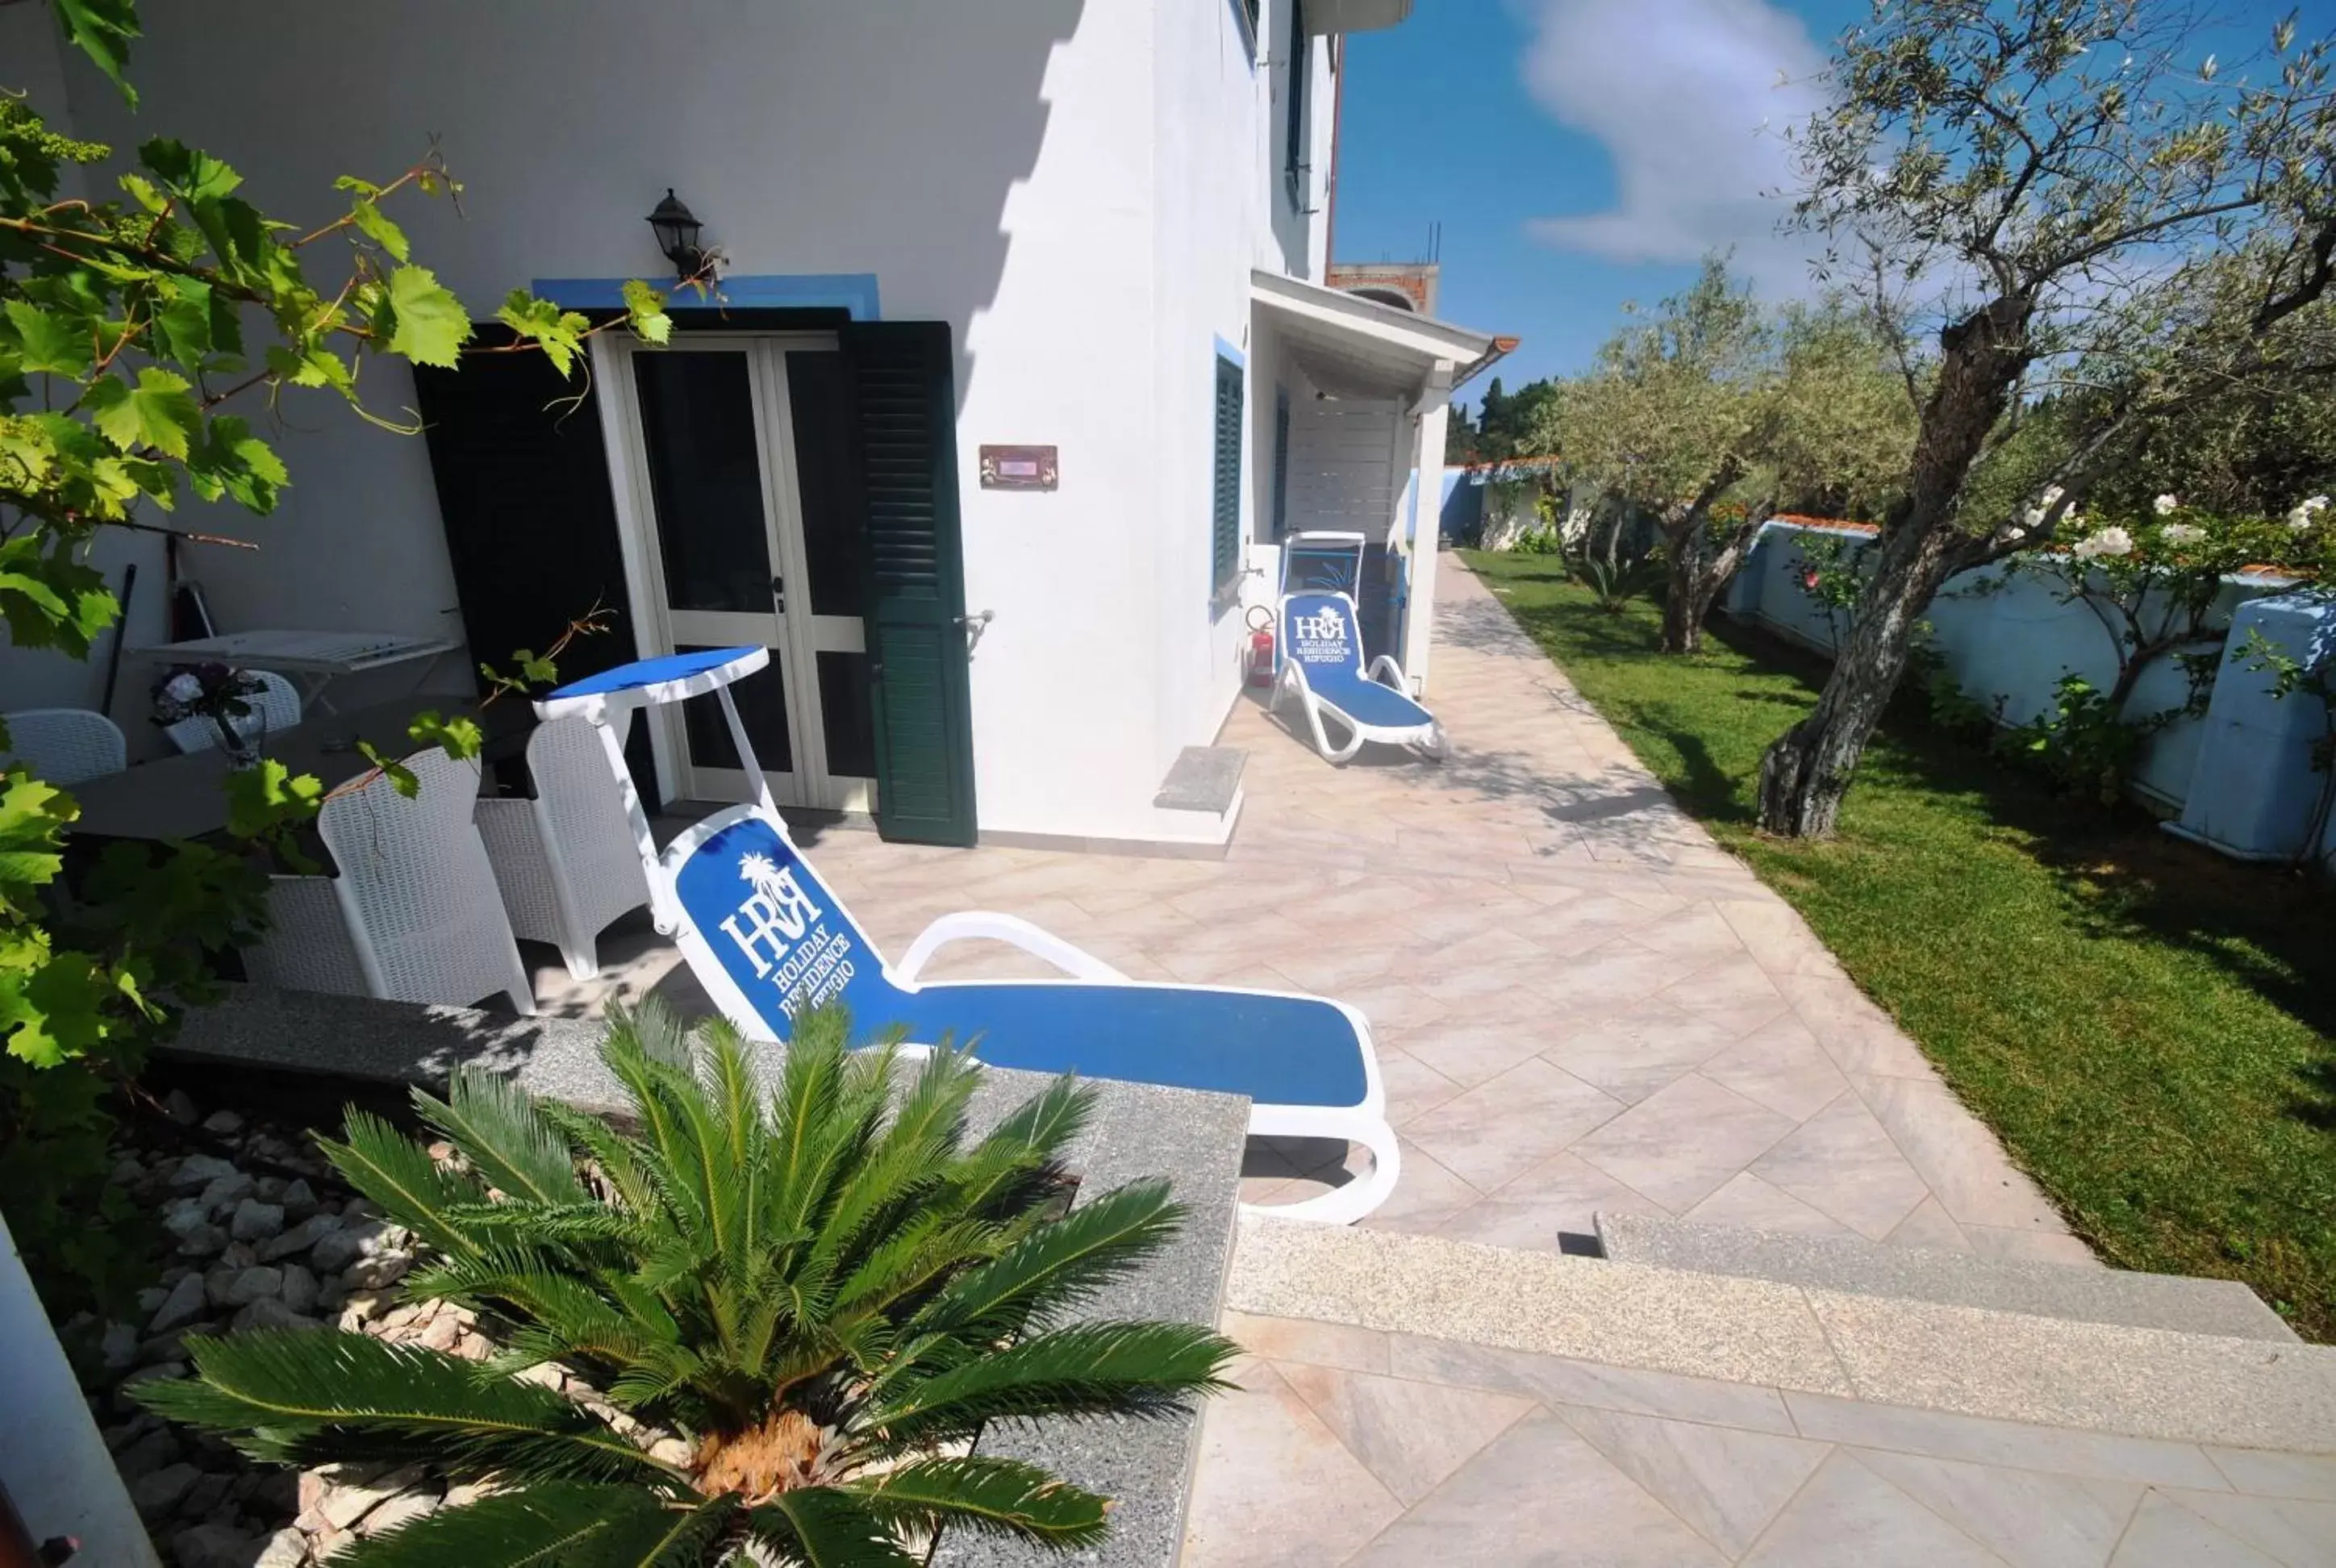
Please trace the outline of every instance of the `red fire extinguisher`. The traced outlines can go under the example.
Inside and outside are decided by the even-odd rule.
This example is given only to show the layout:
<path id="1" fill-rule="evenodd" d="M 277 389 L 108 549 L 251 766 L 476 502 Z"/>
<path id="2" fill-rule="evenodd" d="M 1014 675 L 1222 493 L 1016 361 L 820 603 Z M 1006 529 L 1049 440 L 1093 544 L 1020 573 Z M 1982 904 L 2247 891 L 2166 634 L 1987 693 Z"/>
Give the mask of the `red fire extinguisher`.
<path id="1" fill-rule="evenodd" d="M 1269 687 L 1273 684 L 1276 674 L 1275 642 L 1272 611 L 1263 605 L 1252 605 L 1248 610 L 1246 619 L 1251 629 L 1246 681 L 1251 687 Z"/>

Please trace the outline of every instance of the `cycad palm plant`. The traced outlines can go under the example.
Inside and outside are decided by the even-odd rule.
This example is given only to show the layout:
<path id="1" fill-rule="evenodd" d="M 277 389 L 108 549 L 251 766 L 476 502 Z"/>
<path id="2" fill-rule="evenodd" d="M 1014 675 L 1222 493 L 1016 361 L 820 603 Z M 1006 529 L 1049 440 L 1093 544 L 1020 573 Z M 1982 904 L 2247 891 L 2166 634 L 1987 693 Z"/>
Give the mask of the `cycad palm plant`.
<path id="1" fill-rule="evenodd" d="M 342 1558 L 355 1568 L 692 1564 L 753 1559 L 850 1568 L 911 1563 L 910 1544 L 949 1524 L 1072 1548 L 1101 1538 L 1106 1501 L 1024 1463 L 966 1451 L 988 1422 L 1165 1414 L 1215 1388 L 1233 1346 L 1202 1328 L 1174 1323 L 1074 1320 L 1076 1308 L 1166 1242 L 1182 1216 L 1162 1181 L 1127 1185 L 1062 1213 L 1059 1154 L 1087 1113 L 1090 1091 L 1060 1080 L 971 1143 L 965 1112 L 978 1068 L 943 1051 L 910 1072 L 888 1047 L 847 1052 L 841 1015 L 810 1017 L 767 1093 L 746 1045 L 722 1023 L 688 1035 L 661 1008 L 614 1017 L 603 1055 L 629 1100 L 630 1133 L 478 1072 L 457 1073 L 445 1101 L 416 1093 L 420 1115 L 462 1156 L 444 1164 L 377 1118 L 353 1111 L 329 1157 L 353 1185 L 431 1250 L 405 1290 L 479 1309 L 501 1351 L 485 1363 L 331 1329 L 189 1340 L 196 1377 L 138 1389 L 155 1410 L 226 1437 L 255 1458 L 291 1464 L 429 1461 L 453 1480 L 488 1483 L 485 1495 L 365 1540 Z M 602 1393 L 608 1407 L 686 1439 L 687 1462 L 660 1459 L 587 1406 L 518 1373 L 554 1361 Z"/>

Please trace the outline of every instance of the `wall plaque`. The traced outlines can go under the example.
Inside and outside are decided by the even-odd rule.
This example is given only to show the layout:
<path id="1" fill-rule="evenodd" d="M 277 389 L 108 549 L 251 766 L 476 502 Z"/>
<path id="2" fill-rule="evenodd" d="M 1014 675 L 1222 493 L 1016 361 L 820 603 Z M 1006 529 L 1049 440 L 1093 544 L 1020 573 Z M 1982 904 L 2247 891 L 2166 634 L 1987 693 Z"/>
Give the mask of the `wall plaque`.
<path id="1" fill-rule="evenodd" d="M 981 488 L 996 490 L 1051 491 L 1057 489 L 1059 475 L 1057 448 L 1053 445 L 983 445 L 978 448 Z"/>

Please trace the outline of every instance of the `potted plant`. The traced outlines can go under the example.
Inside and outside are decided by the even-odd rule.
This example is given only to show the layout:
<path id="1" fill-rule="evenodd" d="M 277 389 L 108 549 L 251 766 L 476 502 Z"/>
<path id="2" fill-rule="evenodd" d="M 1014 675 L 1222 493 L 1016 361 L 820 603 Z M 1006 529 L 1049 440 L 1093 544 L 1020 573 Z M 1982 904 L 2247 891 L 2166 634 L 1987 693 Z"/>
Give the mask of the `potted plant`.
<path id="1" fill-rule="evenodd" d="M 222 746 L 238 768 L 254 765 L 265 743 L 264 722 L 252 700 L 266 689 L 257 675 L 217 662 L 173 665 L 151 688 L 152 719 L 157 725 L 168 726 L 191 719 L 207 720 L 216 728 Z"/>
<path id="2" fill-rule="evenodd" d="M 613 1014 L 602 1059 L 623 1086 L 632 1130 L 529 1095 L 482 1071 L 457 1072 L 445 1100 L 416 1093 L 420 1115 L 454 1151 L 451 1159 L 356 1111 L 326 1153 L 349 1183 L 425 1244 L 427 1262 L 404 1282 L 410 1299 L 443 1298 L 475 1310 L 500 1349 L 488 1362 L 332 1329 L 292 1329 L 188 1341 L 195 1377 L 140 1386 L 142 1401 L 263 1459 L 288 1464 L 423 1463 L 484 1495 L 366 1538 L 333 1560 L 359 1568 L 402 1564 L 800 1563 L 910 1565 L 920 1544 L 949 1526 L 1076 1548 L 1105 1534 L 1107 1501 L 1023 1462 L 969 1451 L 988 1423 L 1164 1415 L 1216 1388 L 1235 1346 L 1202 1327 L 1168 1322 L 1073 1320 L 1077 1307 L 1167 1242 L 1182 1217 L 1163 1181 L 1131 1184 L 1064 1211 L 1059 1154 L 1086 1117 L 1091 1091 L 1059 1080 L 978 1140 L 966 1136 L 966 1107 L 979 1069 L 959 1054 L 939 1050 L 911 1070 L 889 1045 L 848 1052 L 840 1012 L 807 1017 L 770 1092 L 754 1075 L 752 1047 L 723 1021 L 689 1033 L 657 1006 Z M 553 1365 L 595 1390 L 588 1402 L 543 1385 L 539 1370 Z"/>

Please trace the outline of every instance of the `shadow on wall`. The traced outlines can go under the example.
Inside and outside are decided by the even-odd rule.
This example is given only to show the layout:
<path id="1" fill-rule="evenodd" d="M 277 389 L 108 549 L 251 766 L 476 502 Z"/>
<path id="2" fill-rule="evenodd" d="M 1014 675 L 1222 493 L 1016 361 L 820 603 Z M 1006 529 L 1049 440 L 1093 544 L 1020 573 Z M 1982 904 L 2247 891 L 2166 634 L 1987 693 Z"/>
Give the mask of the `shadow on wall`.
<path id="1" fill-rule="evenodd" d="M 209 0 L 201 7 L 150 5 L 132 69 L 143 102 L 131 115 L 85 65 L 66 64 L 75 131 L 125 149 L 155 133 L 176 137 L 235 164 L 261 209 L 294 219 L 328 211 L 341 174 L 382 178 L 436 144 L 465 183 L 463 209 L 423 200 L 396 207 L 415 254 L 480 317 L 534 278 L 667 276 L 643 215 L 668 185 L 688 200 L 738 276 L 874 273 L 888 316 L 950 321 L 959 339 L 957 393 L 962 408 L 975 371 L 964 329 L 998 301 L 1012 241 L 1004 219 L 1015 189 L 1082 148 L 1041 93 L 1050 64 L 1087 21 L 1085 0 L 1037 0 L 1000 9 L 939 0 L 845 6 L 821 0 L 670 0 L 648 18 L 628 0 L 414 0 L 392 7 L 285 7 L 272 0 Z M 336 624 L 434 636 L 447 627 L 454 601 L 424 443 L 371 427 L 324 394 L 288 396 L 274 431 L 295 482 L 273 518 L 182 508 L 181 524 L 257 540 L 262 552 L 200 551 L 198 566 L 225 627 Z M 403 365 L 368 371 L 370 402 L 393 414 L 415 402 Z"/>

